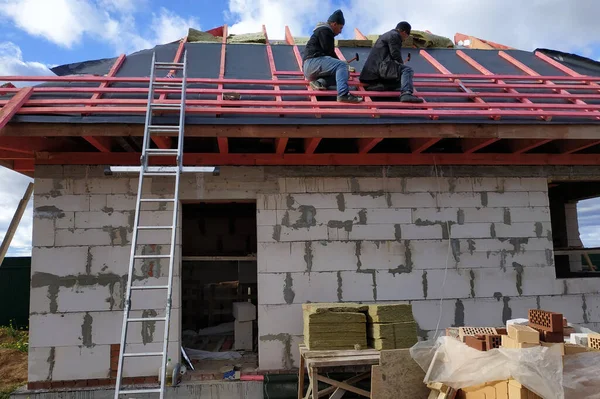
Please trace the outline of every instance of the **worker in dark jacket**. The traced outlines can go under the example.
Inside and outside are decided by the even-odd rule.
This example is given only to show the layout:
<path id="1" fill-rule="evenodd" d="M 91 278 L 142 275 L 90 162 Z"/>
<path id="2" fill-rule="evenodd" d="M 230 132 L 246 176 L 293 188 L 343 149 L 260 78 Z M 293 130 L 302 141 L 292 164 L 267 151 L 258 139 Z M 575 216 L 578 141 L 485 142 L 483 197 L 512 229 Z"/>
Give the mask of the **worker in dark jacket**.
<path id="1" fill-rule="evenodd" d="M 338 58 L 335 52 L 335 36 L 341 33 L 346 21 L 341 10 L 336 10 L 328 19 L 327 23 L 319 23 L 315 28 L 312 35 L 306 45 L 303 57 L 303 71 L 305 76 L 310 82 L 310 86 L 315 90 L 326 90 L 330 86 L 337 85 L 337 102 L 357 103 L 363 101 L 362 98 L 350 94 L 348 85 L 349 75 L 348 64 Z"/>
<path id="2" fill-rule="evenodd" d="M 400 85 L 401 93 L 400 99 L 402 102 L 417 103 L 422 103 L 423 100 L 413 95 L 413 77 L 414 73 L 412 68 L 404 64 L 401 53 L 402 41 L 409 37 L 411 30 L 411 25 L 407 22 L 403 21 L 398 24 L 396 28 L 380 36 L 376 42 L 366 61 L 359 78 L 361 82 L 369 85 L 367 90 L 396 90 Z"/>

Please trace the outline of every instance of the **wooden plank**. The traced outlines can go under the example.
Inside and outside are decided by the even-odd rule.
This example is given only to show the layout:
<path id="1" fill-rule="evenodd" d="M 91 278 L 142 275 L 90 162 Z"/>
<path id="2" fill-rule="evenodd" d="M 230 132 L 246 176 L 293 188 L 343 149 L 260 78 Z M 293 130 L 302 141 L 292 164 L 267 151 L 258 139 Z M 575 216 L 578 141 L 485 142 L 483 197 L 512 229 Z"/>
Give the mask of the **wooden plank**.
<path id="1" fill-rule="evenodd" d="M 312 138 L 308 139 L 305 139 L 304 145 L 305 153 L 306 154 L 314 154 L 315 151 L 319 144 L 321 140 L 321 138 Z"/>
<path id="2" fill-rule="evenodd" d="M 315 367 L 319 368 L 324 367 L 355 366 L 364 365 L 371 365 L 379 363 L 379 356 L 368 355 L 366 356 L 352 356 L 337 358 L 311 359 L 306 359 L 306 362 L 309 367 Z"/>
<path id="3" fill-rule="evenodd" d="M 111 152 L 112 143 L 112 139 L 110 137 L 96 136 L 83 136 L 83 138 L 91 144 L 101 152 L 102 152 L 106 153 Z"/>
<path id="4" fill-rule="evenodd" d="M 423 152 L 441 140 L 440 138 L 431 138 L 433 139 L 425 138 L 410 138 L 409 141 L 409 145 L 412 153 L 418 154 Z"/>
<path id="5" fill-rule="evenodd" d="M 6 233 L 2 242 L 0 246 L 0 266 L 4 259 L 9 248 L 15 233 L 19 225 L 23 215 L 25 211 L 34 189 L 34 184 L 30 182 L 22 199 L 20 201 Z"/>
<path id="6" fill-rule="evenodd" d="M 383 138 L 376 138 L 372 139 L 358 139 L 358 143 L 359 153 L 363 154 L 368 152 L 372 150 L 375 146 L 383 140 Z"/>
<path id="7" fill-rule="evenodd" d="M 275 140 L 275 153 L 281 155 L 283 155 L 285 152 L 286 147 L 289 139 L 287 138 L 278 138 L 276 139 Z"/>
<path id="8" fill-rule="evenodd" d="M 377 365 L 373 365 L 371 371 L 371 394 L 370 399 L 381 399 L 384 391 L 383 388 L 384 383 L 382 377 L 381 366 Z"/>
<path id="9" fill-rule="evenodd" d="M 354 387 L 347 383 L 338 381 L 319 375 L 318 375 L 316 380 L 324 382 L 330 385 L 342 388 L 347 391 L 355 393 L 364 397 L 370 398 L 370 392 Z"/>
<path id="10" fill-rule="evenodd" d="M 10 120 L 17 112 L 27 101 L 33 93 L 33 87 L 26 87 L 21 89 L 9 100 L 7 104 L 0 108 L 0 132 L 2 132 L 3 128 L 7 125 Z"/>
<path id="11" fill-rule="evenodd" d="M 308 351 L 303 352 L 305 359 L 338 358 L 357 356 L 380 356 L 380 351 L 373 349 L 366 349 L 364 350 L 333 350 L 329 351 L 325 350 L 321 351 Z"/>
<path id="12" fill-rule="evenodd" d="M 285 138 L 311 138 L 315 137 L 328 138 L 487 138 L 495 137 L 503 139 L 598 139 L 598 126 L 593 124 L 588 125 L 560 124 L 539 124 L 533 125 L 511 124 L 439 124 L 419 123 L 417 124 L 381 124 L 369 125 L 367 129 L 364 125 L 276 125 L 186 125 L 186 137 L 206 137 Z M 111 124 L 110 129 L 106 129 L 107 124 L 71 124 L 49 123 L 9 123 L 2 131 L 2 136 L 37 137 L 126 136 L 143 136 L 144 124 Z M 175 132 L 170 136 L 176 136 Z"/>
<path id="13" fill-rule="evenodd" d="M 508 144 L 511 149 L 513 153 L 520 154 L 527 152 L 533 149 L 546 144 L 554 140 L 551 139 L 526 139 L 524 140 L 511 140 Z"/>
<path id="14" fill-rule="evenodd" d="M 223 154 L 227 154 L 229 152 L 228 139 L 225 137 L 218 137 L 217 139 L 218 143 L 219 153 Z"/>
<path id="15" fill-rule="evenodd" d="M 560 144 L 561 151 L 559 151 L 563 154 L 572 154 L 583 150 L 600 144 L 600 140 L 578 140 L 574 141 L 570 141 L 565 143 Z"/>

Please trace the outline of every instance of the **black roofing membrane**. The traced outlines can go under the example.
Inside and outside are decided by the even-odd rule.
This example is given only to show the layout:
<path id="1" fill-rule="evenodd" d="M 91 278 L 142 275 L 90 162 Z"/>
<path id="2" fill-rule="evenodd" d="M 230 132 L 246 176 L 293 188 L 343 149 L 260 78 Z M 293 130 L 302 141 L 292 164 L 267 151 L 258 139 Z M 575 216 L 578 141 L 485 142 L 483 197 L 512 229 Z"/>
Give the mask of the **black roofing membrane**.
<path id="1" fill-rule="evenodd" d="M 377 118 L 366 116 L 345 115 L 325 116 L 316 119 L 313 114 L 281 117 L 277 115 L 222 114 L 218 119 L 214 114 L 188 114 L 186 121 L 191 124 L 364 124 L 458 123 L 513 123 L 528 124 L 549 123 L 598 124 L 594 118 L 565 118 L 553 117 L 551 122 L 544 122 L 534 118 L 504 117 L 498 122 L 485 117 L 440 117 L 437 121 L 424 117 L 394 117 L 384 116 Z M 225 78 L 234 79 L 272 80 L 265 44 L 227 44 Z M 189 78 L 219 78 L 221 43 L 186 43 Z M 118 77 L 147 77 L 150 73 L 150 62 L 154 50 L 159 61 L 173 62 L 179 43 L 171 43 L 128 55 L 117 74 Z M 75 115 L 18 115 L 12 120 L 23 122 L 75 123 L 144 123 L 144 115 L 118 115 L 98 114 L 85 116 Z M 498 74 L 525 75 L 524 73 L 498 55 L 498 51 L 461 49 L 491 72 Z M 457 74 L 481 74 L 457 55 L 455 49 L 427 49 L 426 51 L 451 72 Z M 61 73 L 106 74 L 115 62 L 115 58 L 65 65 L 54 68 Z M 530 52 L 508 49 L 506 52 L 542 75 L 565 76 L 562 72 L 540 59 Z M 276 71 L 300 71 L 293 50 L 293 45 L 272 45 Z M 573 69 L 594 76 L 600 76 L 600 63 L 559 52 L 561 61 Z M 410 52 L 411 60 L 408 64 L 419 74 L 439 74 L 438 70 L 420 54 L 419 49 L 402 49 L 404 59 Z M 228 84 L 224 88 L 232 91 L 252 89 L 273 91 L 273 95 L 241 95 L 242 100 L 274 101 L 276 93 L 272 85 Z M 359 73 L 366 60 L 371 48 L 353 48 L 345 47 L 340 49 L 346 59 L 352 59 L 358 52 L 360 60 L 351 63 Z M 91 93 L 62 93 L 53 95 L 38 93 L 31 98 L 38 99 L 83 99 L 91 97 Z M 102 99 L 147 99 L 147 93 L 117 93 L 113 94 L 103 94 Z M 83 83 L 53 82 L 41 84 L 37 87 L 98 87 L 100 83 Z M 431 102 L 447 102 L 466 103 L 472 101 L 467 97 L 434 97 L 425 98 Z M 458 88 L 440 88 L 419 86 L 416 92 L 463 92 Z M 188 92 L 188 99 L 214 100 L 221 97 L 215 94 L 195 94 Z M 484 101 L 500 103 L 517 103 L 518 99 L 510 98 L 484 97 Z M 546 99 L 530 99 L 535 103 L 570 104 L 567 99 Z M 126 83 L 115 83 L 110 87 L 123 88 L 146 88 L 144 84 Z M 283 100 L 310 101 L 309 96 L 283 95 Z M 289 85 L 280 87 L 282 94 L 289 90 L 303 90 L 307 86 Z M 541 87 L 537 89 L 518 89 L 522 93 L 547 93 L 549 89 Z M 583 88 L 569 91 L 573 94 L 597 94 L 596 90 Z M 373 102 L 388 101 L 398 101 L 398 96 L 388 97 L 372 97 Z M 319 104 L 337 100 L 334 96 L 317 96 Z M 217 88 L 217 85 L 191 84 L 187 88 Z M 277 80 L 302 79 L 302 75 L 290 76 L 276 76 Z M 488 92 L 503 93 L 504 89 L 483 89 Z M 179 99 L 178 94 L 170 94 L 167 99 Z M 599 100 L 585 100 L 590 104 L 600 104 Z M 160 75 L 166 76 L 168 70 L 161 70 Z M 298 46 L 300 53 L 304 51 L 304 46 Z M 231 107 L 236 107 L 235 101 L 231 101 Z"/>

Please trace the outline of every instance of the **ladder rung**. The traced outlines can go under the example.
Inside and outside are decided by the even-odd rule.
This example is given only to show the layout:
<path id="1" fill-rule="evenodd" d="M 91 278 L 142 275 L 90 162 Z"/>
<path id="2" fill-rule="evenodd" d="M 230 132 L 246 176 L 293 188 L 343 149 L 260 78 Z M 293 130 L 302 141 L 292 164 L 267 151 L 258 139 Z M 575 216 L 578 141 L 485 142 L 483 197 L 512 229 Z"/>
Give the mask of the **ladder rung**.
<path id="1" fill-rule="evenodd" d="M 147 155 L 169 156 L 173 156 L 178 154 L 180 150 L 176 149 L 146 149 L 145 151 Z"/>
<path id="2" fill-rule="evenodd" d="M 169 125 L 149 125 L 148 128 L 150 131 L 161 132 L 179 132 L 180 128 L 179 126 Z"/>
<path id="3" fill-rule="evenodd" d="M 141 353 L 125 353 L 124 352 L 123 357 L 131 357 L 129 358 L 138 357 L 147 357 L 162 356 L 163 354 L 163 352 L 143 352 Z"/>
<path id="4" fill-rule="evenodd" d="M 134 290 L 155 290 L 168 289 L 168 286 L 131 286 L 131 289 Z"/>
<path id="5" fill-rule="evenodd" d="M 151 317 L 147 318 L 128 318 L 127 321 L 130 322 L 151 322 L 162 321 L 166 321 L 166 317 Z"/>
<path id="6" fill-rule="evenodd" d="M 140 202 L 175 202 L 175 200 L 174 198 L 171 198 L 167 199 L 140 199 Z"/>
<path id="7" fill-rule="evenodd" d="M 180 87 L 178 88 L 183 87 L 183 82 L 158 82 L 156 81 L 152 83 L 155 86 L 165 86 Z"/>
<path id="8" fill-rule="evenodd" d="M 156 106 L 151 106 L 152 110 L 157 111 L 173 111 L 173 110 L 177 111 L 181 110 L 181 107 L 174 107 Z"/>
<path id="9" fill-rule="evenodd" d="M 154 230 L 154 229 L 158 230 L 162 230 L 173 229 L 173 226 L 138 226 L 137 228 L 141 230 Z"/>
<path id="10" fill-rule="evenodd" d="M 154 177 L 171 176 L 176 176 L 176 173 L 165 173 L 151 172 L 147 172 L 143 174 L 145 175 L 144 176 Z"/>
<path id="11" fill-rule="evenodd" d="M 148 389 L 128 390 L 121 390 L 119 391 L 119 395 L 130 395 L 137 394 L 156 393 L 161 393 L 162 390 L 159 388 L 151 388 L 153 389 Z"/>
<path id="12" fill-rule="evenodd" d="M 160 106 L 174 108 L 180 108 L 181 106 L 181 104 L 179 103 L 151 103 L 151 106 Z"/>
<path id="13" fill-rule="evenodd" d="M 184 63 L 172 62 L 165 62 L 155 61 L 154 65 L 157 66 L 184 66 Z"/>
<path id="14" fill-rule="evenodd" d="M 182 70 L 185 68 L 182 66 L 178 66 L 160 65 L 155 65 L 155 69 L 173 70 Z"/>
<path id="15" fill-rule="evenodd" d="M 153 259 L 166 258 L 170 258 L 171 256 L 167 254 L 168 255 L 135 255 L 134 258 L 137 259 Z"/>

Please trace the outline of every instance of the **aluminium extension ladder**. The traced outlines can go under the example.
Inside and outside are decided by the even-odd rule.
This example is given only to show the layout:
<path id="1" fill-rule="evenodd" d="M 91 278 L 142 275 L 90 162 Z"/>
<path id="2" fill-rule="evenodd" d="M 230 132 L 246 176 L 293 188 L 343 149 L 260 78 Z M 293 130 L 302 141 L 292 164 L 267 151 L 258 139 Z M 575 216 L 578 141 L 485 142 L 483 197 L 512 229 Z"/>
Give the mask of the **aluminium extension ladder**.
<path id="1" fill-rule="evenodd" d="M 160 399 L 164 399 L 166 382 L 165 373 L 166 369 L 172 297 L 174 262 L 176 243 L 180 177 L 183 171 L 183 143 L 185 119 L 185 110 L 187 75 L 187 51 L 185 51 L 182 63 L 170 62 L 157 62 L 153 53 L 141 160 L 139 171 L 139 179 L 129 265 L 119 357 L 114 399 L 118 399 L 123 395 L 137 395 L 160 394 Z M 161 358 L 162 372 L 159 388 L 143 388 L 124 390 L 122 385 L 124 362 L 126 358 Z M 164 322 L 164 340 L 161 352 L 127 352 L 127 335 L 129 323 Z M 167 285 L 150 286 L 132 285 L 135 261 L 168 259 L 169 264 Z M 144 290 L 165 292 L 166 304 L 164 316 L 140 318 L 130 317 L 132 294 Z M 139 231 L 171 231 L 169 255 L 150 255 L 138 253 L 138 235 Z M 173 211 L 172 224 L 167 226 L 151 225 L 140 225 L 140 210 L 143 203 L 171 203 Z M 175 180 L 173 197 L 169 198 L 142 198 L 144 179 L 152 176 L 170 177 Z M 150 148 L 152 134 L 178 133 L 177 149 Z M 155 103 L 154 92 L 156 88 L 180 90 L 181 100 L 179 104 Z M 179 111 L 179 120 L 177 125 L 154 125 L 152 113 L 160 110 Z M 157 70 L 174 70 L 183 72 L 182 82 L 156 82 Z M 174 166 L 149 166 L 149 160 L 155 158 L 171 160 L 175 158 Z"/>

